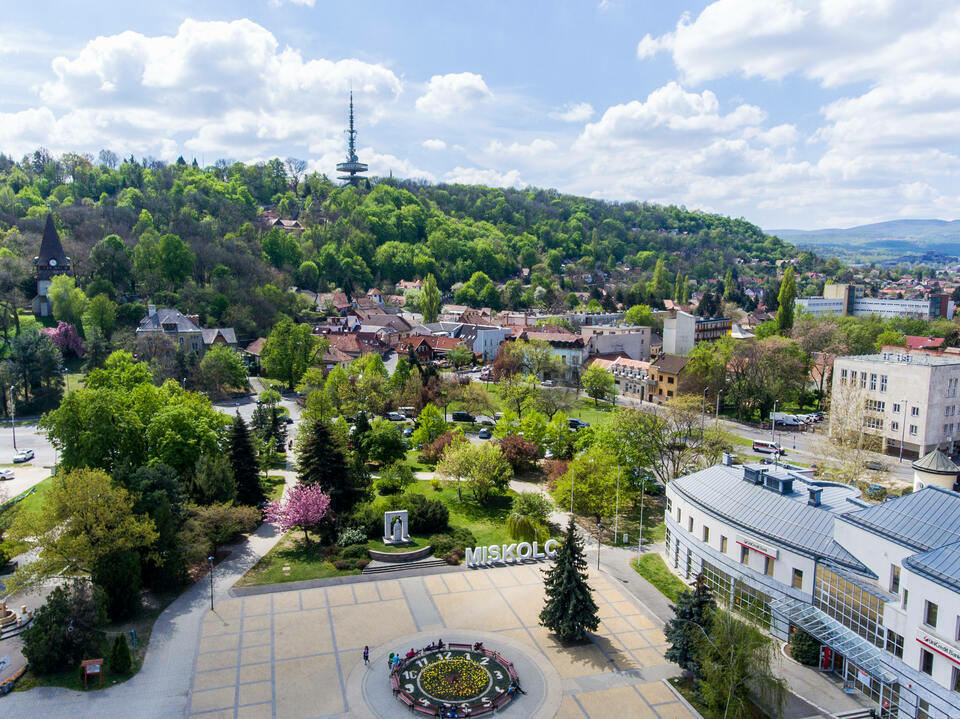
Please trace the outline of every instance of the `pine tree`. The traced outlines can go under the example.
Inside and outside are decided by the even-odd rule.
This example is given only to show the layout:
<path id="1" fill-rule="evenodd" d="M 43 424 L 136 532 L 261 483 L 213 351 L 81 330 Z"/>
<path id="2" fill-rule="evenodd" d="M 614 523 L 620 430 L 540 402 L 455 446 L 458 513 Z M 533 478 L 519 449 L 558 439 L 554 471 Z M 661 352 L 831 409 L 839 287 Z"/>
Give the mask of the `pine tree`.
<path id="1" fill-rule="evenodd" d="M 348 469 L 346 460 L 342 451 L 335 443 L 327 425 L 321 421 L 314 421 L 305 428 L 298 459 L 298 478 L 300 483 L 307 485 L 318 485 L 331 497 L 331 509 L 339 515 L 348 512 L 359 497 L 361 493 L 354 481 L 353 473 Z"/>
<path id="2" fill-rule="evenodd" d="M 563 642 L 585 640 L 589 631 L 595 631 L 599 624 L 598 607 L 592 596 L 592 589 L 587 583 L 587 566 L 583 551 L 582 541 L 576 533 L 572 516 L 567 527 L 566 535 L 557 553 L 554 566 L 545 573 L 545 583 L 546 603 L 539 616 L 540 624 L 556 633 Z"/>
<path id="3" fill-rule="evenodd" d="M 784 273 L 779 292 L 778 299 L 779 304 L 776 318 L 778 330 L 782 333 L 792 328 L 794 323 L 794 304 L 796 297 L 796 291 L 795 274 L 792 266 L 788 266 Z"/>
<path id="4" fill-rule="evenodd" d="M 259 506 L 265 501 L 265 494 L 260 480 L 258 464 L 256 455 L 248 428 L 242 417 L 237 413 L 229 431 L 227 441 L 227 451 L 237 487 L 237 500 L 241 505 Z"/>
<path id="5" fill-rule="evenodd" d="M 118 675 L 126 674 L 130 671 L 132 662 L 129 649 L 125 635 L 121 633 L 116 638 L 112 647 L 109 663 L 109 667 L 112 673 Z"/>
<path id="6" fill-rule="evenodd" d="M 685 305 L 689 304 L 690 300 L 690 293 L 689 276 L 685 274 L 683 281 L 682 294 L 682 298 L 681 303 Z"/>
<path id="7" fill-rule="evenodd" d="M 696 651 L 702 638 L 701 632 L 690 624 L 698 624 L 708 635 L 710 631 L 711 613 L 716 605 L 709 587 L 701 574 L 697 578 L 694 591 L 683 591 L 678 594 L 676 604 L 672 607 L 675 617 L 667 622 L 664 629 L 665 638 L 673 645 L 665 651 L 665 658 L 696 676 L 700 672 Z"/>

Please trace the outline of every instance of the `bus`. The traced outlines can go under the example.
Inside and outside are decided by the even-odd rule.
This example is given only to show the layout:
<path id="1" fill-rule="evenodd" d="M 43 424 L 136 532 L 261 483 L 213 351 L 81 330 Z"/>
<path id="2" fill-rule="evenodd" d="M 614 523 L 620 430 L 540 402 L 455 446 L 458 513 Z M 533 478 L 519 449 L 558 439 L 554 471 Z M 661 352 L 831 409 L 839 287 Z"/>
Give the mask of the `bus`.
<path id="1" fill-rule="evenodd" d="M 753 451 L 758 453 L 784 455 L 785 451 L 781 448 L 779 444 L 771 441 L 755 440 L 753 443 Z"/>

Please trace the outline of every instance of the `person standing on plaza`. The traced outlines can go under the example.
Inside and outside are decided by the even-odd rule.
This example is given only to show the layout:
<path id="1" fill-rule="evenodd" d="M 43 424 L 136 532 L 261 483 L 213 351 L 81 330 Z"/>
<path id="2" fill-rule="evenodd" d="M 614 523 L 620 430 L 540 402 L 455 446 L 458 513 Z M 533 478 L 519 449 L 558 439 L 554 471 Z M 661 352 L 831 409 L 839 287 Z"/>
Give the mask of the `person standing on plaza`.
<path id="1" fill-rule="evenodd" d="M 363 660 L 365 665 L 369 665 L 369 646 L 365 646 L 363 650 Z"/>

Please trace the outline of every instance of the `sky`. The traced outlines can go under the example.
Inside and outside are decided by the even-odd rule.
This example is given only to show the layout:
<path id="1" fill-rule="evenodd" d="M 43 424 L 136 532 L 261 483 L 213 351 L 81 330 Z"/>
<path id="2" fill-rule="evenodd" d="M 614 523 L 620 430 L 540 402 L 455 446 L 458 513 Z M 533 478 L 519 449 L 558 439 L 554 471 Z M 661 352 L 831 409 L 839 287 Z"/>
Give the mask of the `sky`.
<path id="1" fill-rule="evenodd" d="M 330 175 L 344 155 L 348 92 L 355 92 L 359 155 L 374 174 L 447 182 L 543 187 L 613 201 L 643 200 L 743 217 L 767 229 L 841 227 L 900 218 L 956 218 L 960 187 L 960 3 L 938 0 L 637 0 L 452 2 L 448 1 L 206 0 L 149 2 L 37 0 L 6 6 L 0 29 L 0 151 L 18 158 L 42 145 L 54 153 L 111 150 L 122 156 L 252 161 L 293 156 Z"/>

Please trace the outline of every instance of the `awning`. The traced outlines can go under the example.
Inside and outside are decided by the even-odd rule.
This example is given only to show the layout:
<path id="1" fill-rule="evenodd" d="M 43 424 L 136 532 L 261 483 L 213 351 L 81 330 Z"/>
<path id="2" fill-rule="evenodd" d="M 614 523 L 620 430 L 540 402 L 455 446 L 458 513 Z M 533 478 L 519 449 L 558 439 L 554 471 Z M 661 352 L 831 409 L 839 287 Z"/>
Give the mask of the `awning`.
<path id="1" fill-rule="evenodd" d="M 789 597 L 784 597 L 771 602 L 771 609 L 787 618 L 794 625 L 802 629 L 824 644 L 843 655 L 858 667 L 885 683 L 890 684 L 898 682 L 898 677 L 888 672 L 882 659 L 883 655 L 881 650 L 870 642 L 812 605 Z"/>

